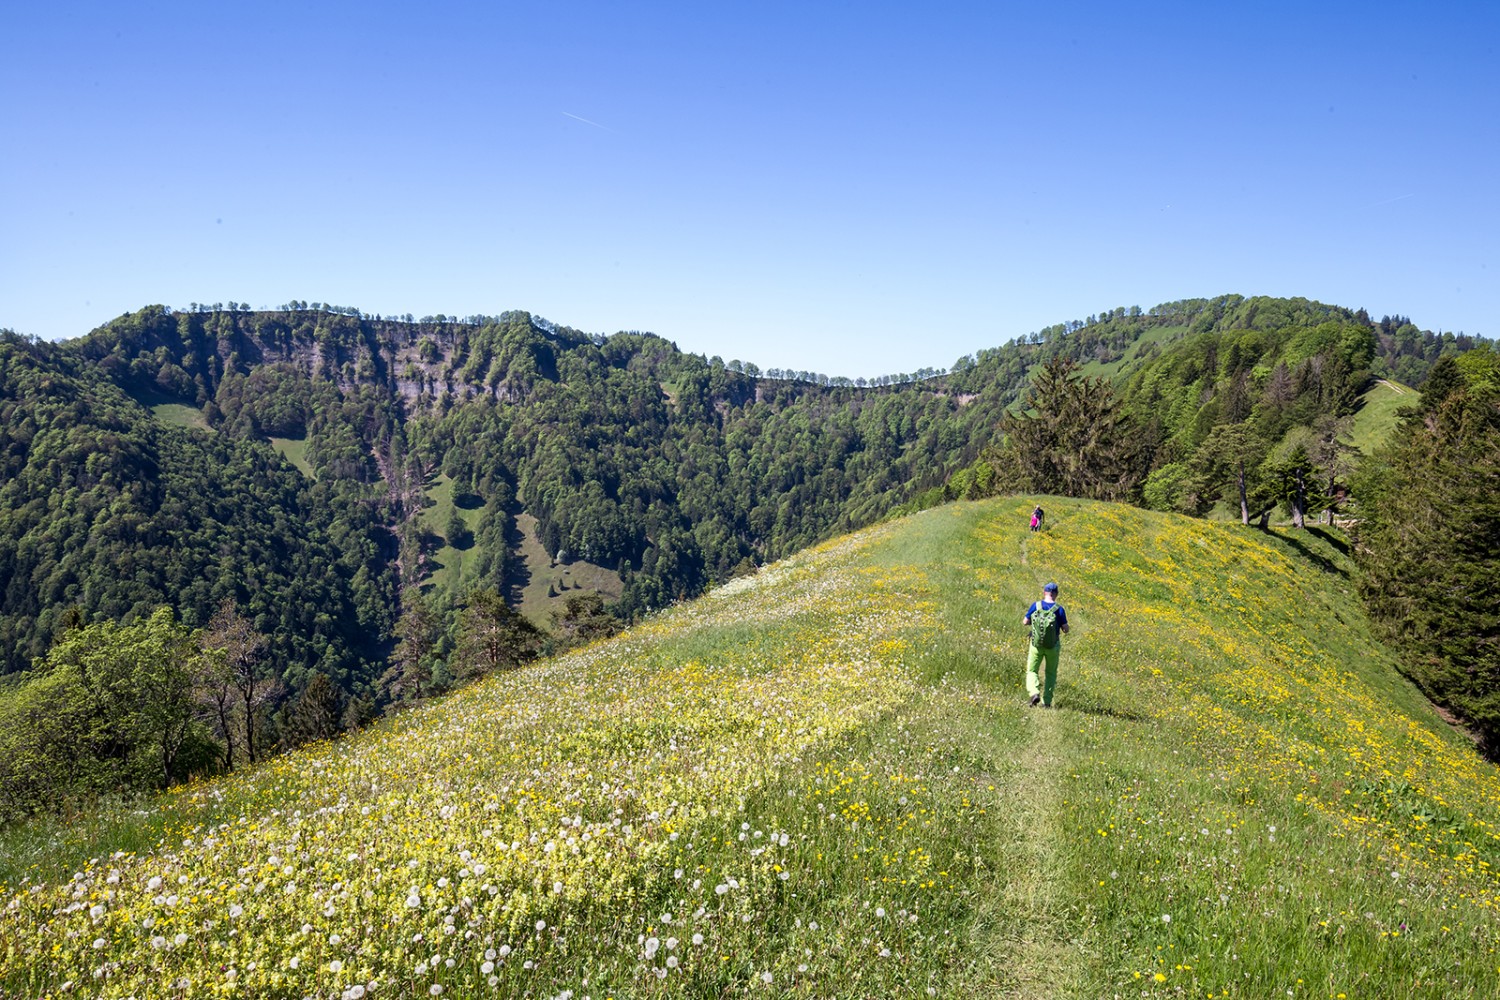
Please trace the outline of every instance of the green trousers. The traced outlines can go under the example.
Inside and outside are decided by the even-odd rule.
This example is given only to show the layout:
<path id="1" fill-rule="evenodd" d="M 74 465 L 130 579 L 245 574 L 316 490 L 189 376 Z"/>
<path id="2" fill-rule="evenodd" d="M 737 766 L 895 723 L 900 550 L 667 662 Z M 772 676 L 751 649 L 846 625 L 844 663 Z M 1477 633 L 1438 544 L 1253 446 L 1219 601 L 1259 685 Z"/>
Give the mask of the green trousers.
<path id="1" fill-rule="evenodd" d="M 1029 647 L 1026 680 L 1028 696 L 1041 695 L 1043 705 L 1051 705 L 1055 688 L 1061 643 L 1049 649 L 1042 650 L 1033 645 Z M 1039 679 L 1039 669 L 1045 661 L 1045 675 Z"/>

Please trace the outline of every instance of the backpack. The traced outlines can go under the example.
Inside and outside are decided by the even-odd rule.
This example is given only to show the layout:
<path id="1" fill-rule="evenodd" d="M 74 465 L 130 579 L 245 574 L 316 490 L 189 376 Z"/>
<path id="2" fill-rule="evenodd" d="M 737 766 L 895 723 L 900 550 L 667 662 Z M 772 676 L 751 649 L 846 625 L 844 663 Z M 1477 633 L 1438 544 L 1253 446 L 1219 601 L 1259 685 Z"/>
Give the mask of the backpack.
<path id="1" fill-rule="evenodd" d="M 1040 650 L 1056 648 L 1059 641 L 1059 625 L 1057 620 L 1060 604 L 1054 603 L 1051 607 L 1044 610 L 1039 602 L 1031 616 L 1031 644 Z"/>

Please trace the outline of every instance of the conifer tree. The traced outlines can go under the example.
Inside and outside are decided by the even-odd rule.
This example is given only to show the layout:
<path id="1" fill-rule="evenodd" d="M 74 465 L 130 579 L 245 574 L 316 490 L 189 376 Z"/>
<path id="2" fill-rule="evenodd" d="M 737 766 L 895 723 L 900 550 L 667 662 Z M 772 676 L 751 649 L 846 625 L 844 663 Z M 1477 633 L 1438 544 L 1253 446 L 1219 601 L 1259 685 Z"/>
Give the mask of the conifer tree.
<path id="1" fill-rule="evenodd" d="M 437 646 L 440 628 L 439 618 L 429 602 L 415 586 L 406 591 L 403 610 L 395 628 L 396 644 L 389 666 L 379 681 L 379 688 L 391 701 L 399 702 L 417 699 L 426 693 L 432 681 L 430 659 Z"/>
<path id="2" fill-rule="evenodd" d="M 1386 637 L 1405 651 L 1404 670 L 1434 699 L 1450 708 L 1476 730 L 1488 755 L 1500 759 L 1500 394 L 1458 380 L 1439 375 L 1440 361 L 1433 374 L 1440 379 L 1441 400 L 1407 416 L 1390 447 L 1377 455 L 1360 479 L 1361 519 L 1356 528 L 1357 552 L 1362 566 L 1361 589 L 1374 622 Z"/>
<path id="3" fill-rule="evenodd" d="M 471 593 L 461 617 L 461 633 L 458 652 L 458 672 L 461 677 L 492 673 L 501 669 L 517 666 L 535 657 L 541 648 L 544 637 L 541 631 L 520 613 L 510 608 L 497 590 L 485 589 Z"/>
<path id="4" fill-rule="evenodd" d="M 1084 377 L 1073 360 L 1057 355 L 1035 372 L 1029 402 L 1035 413 L 1007 413 L 1001 424 L 1010 452 L 1030 490 L 1107 500 L 1124 499 L 1134 494 L 1140 478 L 1129 420 L 1108 379 Z"/>

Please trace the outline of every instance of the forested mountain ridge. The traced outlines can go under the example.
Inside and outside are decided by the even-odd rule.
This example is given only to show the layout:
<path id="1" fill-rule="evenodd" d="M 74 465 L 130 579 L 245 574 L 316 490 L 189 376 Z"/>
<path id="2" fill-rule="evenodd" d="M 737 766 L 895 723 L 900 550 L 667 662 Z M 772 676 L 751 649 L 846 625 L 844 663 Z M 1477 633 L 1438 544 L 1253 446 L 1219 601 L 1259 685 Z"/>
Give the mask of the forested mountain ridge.
<path id="1" fill-rule="evenodd" d="M 620 578 L 611 610 L 627 619 L 915 502 L 1020 489 L 1125 498 L 1197 513 L 1228 497 L 1221 424 L 1253 426 L 1266 465 L 1253 499 L 1263 506 L 1286 499 L 1285 455 L 1324 410 L 1351 411 L 1373 374 L 1419 381 L 1436 358 L 1475 343 L 1318 302 L 1228 296 L 1102 313 L 959 359 L 952 368 L 871 379 L 833 378 L 693 355 L 652 334 L 588 335 L 520 312 L 488 317 L 389 320 L 326 307 L 143 309 L 60 346 L 9 336 L 0 343 L 3 479 L 0 483 L 0 615 L 9 672 L 27 668 L 73 625 L 139 619 L 166 604 L 194 629 L 228 608 L 268 640 L 255 668 L 286 687 L 266 696 L 270 734 L 327 735 L 346 704 L 356 722 L 378 703 L 442 690 L 465 669 L 463 605 L 478 591 L 515 599 L 536 563 L 521 559 L 525 541 L 562 566 L 581 559 Z M 609 623 L 567 589 L 552 598 L 559 633 L 586 638 Z M 1079 407 L 1050 422 L 1026 419 L 1051 404 L 1038 389 L 1050 383 Z M 1035 466 L 1035 456 L 1061 451 L 1089 458 L 1070 469 Z M 461 554 L 464 573 L 438 571 Z M 449 520 L 430 517 L 439 493 Z M 1032 381 L 1061 364 L 1072 374 Z"/>
<path id="2" fill-rule="evenodd" d="M 200 408 L 204 422 L 234 440 L 302 439 L 318 482 L 348 502 L 363 485 L 363 503 L 399 538 L 401 585 L 419 585 L 438 539 L 416 517 L 429 478 L 443 472 L 484 507 L 470 542 L 482 558 L 477 582 L 504 588 L 514 573 L 515 512 L 531 512 L 548 555 L 586 558 L 622 573 L 625 614 L 664 604 L 746 567 L 871 520 L 977 459 L 992 443 L 1003 412 L 1018 405 L 1032 368 L 1054 357 L 1068 357 L 1130 389 L 1134 411 L 1152 421 L 1145 466 L 1154 469 L 1197 446 L 1193 427 L 1212 426 L 1197 402 L 1214 387 L 1199 373 L 1215 368 L 1217 340 L 1229 333 L 1253 346 L 1225 350 L 1243 399 L 1249 380 L 1286 382 L 1291 369 L 1255 371 L 1268 342 L 1301 339 L 1300 363 L 1317 352 L 1317 330 L 1375 329 L 1375 345 L 1344 359 L 1344 391 L 1376 371 L 1416 381 L 1445 344 L 1397 317 L 1374 324 L 1361 314 L 1312 301 L 1226 297 L 1105 312 L 958 360 L 950 371 L 858 381 L 774 370 L 687 354 L 652 334 L 589 335 L 521 313 L 457 320 L 396 321 L 323 308 L 170 310 L 150 306 L 56 349 L 56 360 L 99 371 L 139 400 L 174 398 Z M 1163 385 L 1187 387 L 1172 405 L 1163 405 Z M 1308 413 L 1276 414 L 1278 423 L 1307 422 Z M 392 547 L 374 528 L 376 548 Z"/>

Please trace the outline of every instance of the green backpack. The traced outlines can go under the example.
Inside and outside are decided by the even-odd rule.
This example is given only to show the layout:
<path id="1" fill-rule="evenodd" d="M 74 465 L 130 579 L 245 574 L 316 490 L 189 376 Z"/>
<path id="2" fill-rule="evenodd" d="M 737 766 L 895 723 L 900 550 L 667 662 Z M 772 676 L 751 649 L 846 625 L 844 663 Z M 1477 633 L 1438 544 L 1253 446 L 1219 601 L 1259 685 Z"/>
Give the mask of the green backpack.
<path id="1" fill-rule="evenodd" d="M 1031 644 L 1039 650 L 1053 649 L 1058 645 L 1059 638 L 1058 612 L 1061 606 L 1055 603 L 1049 608 L 1043 609 L 1039 602 L 1031 617 Z"/>

